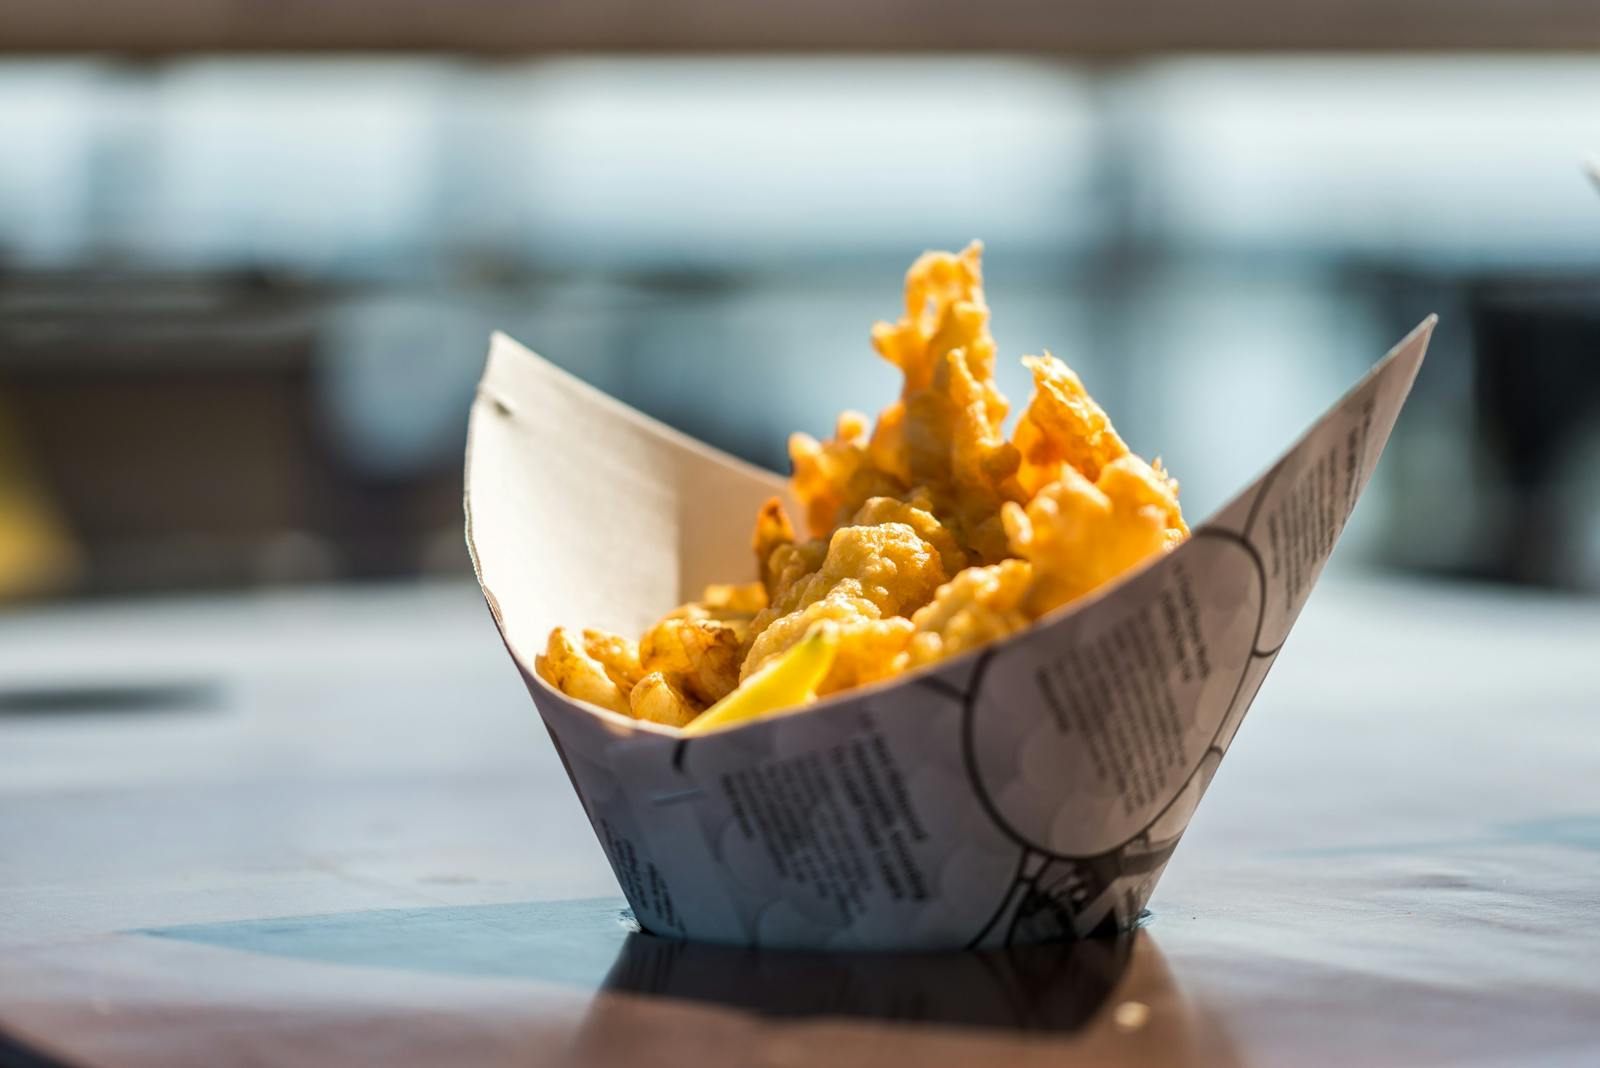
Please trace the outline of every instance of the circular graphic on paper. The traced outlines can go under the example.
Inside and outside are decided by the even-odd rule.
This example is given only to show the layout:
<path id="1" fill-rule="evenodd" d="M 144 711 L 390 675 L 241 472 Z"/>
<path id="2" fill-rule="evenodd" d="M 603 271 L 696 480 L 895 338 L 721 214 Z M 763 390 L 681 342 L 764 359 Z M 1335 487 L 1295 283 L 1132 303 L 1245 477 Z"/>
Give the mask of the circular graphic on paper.
<path id="1" fill-rule="evenodd" d="M 973 789 L 999 827 L 1017 843 L 1053 858 L 1088 858 L 1108 853 L 1143 833 L 1190 784 L 1239 695 L 1261 623 L 1263 597 L 1261 564 L 1247 542 L 1232 535 L 1201 530 L 1187 543 L 1105 597 L 1053 623 L 1047 623 L 986 657 L 969 693 L 964 743 Z"/>
<path id="2" fill-rule="evenodd" d="M 1089 871 L 1075 864 L 1052 864 L 1044 867 L 1031 879 L 1023 884 L 1013 912 L 1006 939 L 1008 945 L 1077 940 L 1084 935 L 1077 930 L 1077 918 L 1102 889 L 1094 884 Z"/>

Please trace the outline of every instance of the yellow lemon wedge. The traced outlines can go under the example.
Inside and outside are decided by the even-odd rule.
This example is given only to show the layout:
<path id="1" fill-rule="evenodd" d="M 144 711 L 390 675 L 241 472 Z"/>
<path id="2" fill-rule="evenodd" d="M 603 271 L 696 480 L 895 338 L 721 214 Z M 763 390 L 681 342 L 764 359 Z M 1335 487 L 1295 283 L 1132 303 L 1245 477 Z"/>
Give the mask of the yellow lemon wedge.
<path id="1" fill-rule="evenodd" d="M 838 627 L 824 621 L 816 625 L 795 645 L 749 677 L 737 688 L 681 729 L 685 734 L 700 735 L 763 717 L 772 713 L 814 700 L 816 689 L 832 667 L 839 642 Z"/>

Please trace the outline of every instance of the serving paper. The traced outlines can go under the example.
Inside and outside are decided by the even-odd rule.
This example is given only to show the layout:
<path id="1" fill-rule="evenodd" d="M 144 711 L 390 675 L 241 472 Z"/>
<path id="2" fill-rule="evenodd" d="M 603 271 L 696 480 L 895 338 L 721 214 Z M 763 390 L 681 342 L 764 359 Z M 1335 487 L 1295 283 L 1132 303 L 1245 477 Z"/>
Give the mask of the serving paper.
<path id="1" fill-rule="evenodd" d="M 634 634 L 705 586 L 754 574 L 747 532 L 758 505 L 775 494 L 788 500 L 785 482 L 644 417 L 497 333 L 473 409 L 466 470 L 467 539 L 486 599 L 639 923 L 658 935 L 740 944 L 836 949 L 984 947 L 1069 938 L 1130 926 L 1138 917 L 1370 477 L 1422 361 L 1435 320 L 1431 316 L 1408 335 L 1266 472 L 1176 548 L 1104 590 L 982 650 L 772 718 L 696 738 L 571 701 L 536 676 L 532 662 L 553 625 L 597 626 Z"/>

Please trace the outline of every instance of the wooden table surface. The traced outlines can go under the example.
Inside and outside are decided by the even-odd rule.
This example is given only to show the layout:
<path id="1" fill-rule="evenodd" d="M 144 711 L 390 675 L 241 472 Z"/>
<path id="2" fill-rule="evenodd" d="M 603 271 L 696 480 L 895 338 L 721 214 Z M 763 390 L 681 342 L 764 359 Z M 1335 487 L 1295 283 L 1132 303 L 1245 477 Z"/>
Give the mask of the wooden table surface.
<path id="1" fill-rule="evenodd" d="M 679 946 L 630 931 L 610 872 L 474 588 L 449 585 L 34 609 L 0 616 L 0 1047 L 0 1063 L 88 1065 L 379 1064 L 1347 1064 L 1600 1064 L 1600 603 L 1578 599 L 1333 577 L 1314 597 L 1154 897 L 1149 925 L 1126 940 L 980 956 L 826 957 Z"/>

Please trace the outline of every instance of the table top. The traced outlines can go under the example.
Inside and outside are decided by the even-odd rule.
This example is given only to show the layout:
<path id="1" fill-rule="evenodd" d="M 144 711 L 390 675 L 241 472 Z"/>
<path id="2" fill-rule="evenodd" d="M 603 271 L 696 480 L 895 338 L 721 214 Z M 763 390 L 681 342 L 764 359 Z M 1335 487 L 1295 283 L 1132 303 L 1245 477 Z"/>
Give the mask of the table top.
<path id="1" fill-rule="evenodd" d="M 0 614 L 0 1034 L 0 1062 L 86 1065 L 659 1063 L 666 1064 L 1053 1064 L 1600 1064 L 1600 683 L 1600 603 L 1544 595 L 1331 576 L 1314 596 L 1156 892 L 1147 925 L 1121 940 L 983 954 L 864 956 L 766 953 L 667 943 L 631 929 L 611 873 L 475 589 L 430 585 L 42 608 Z"/>

